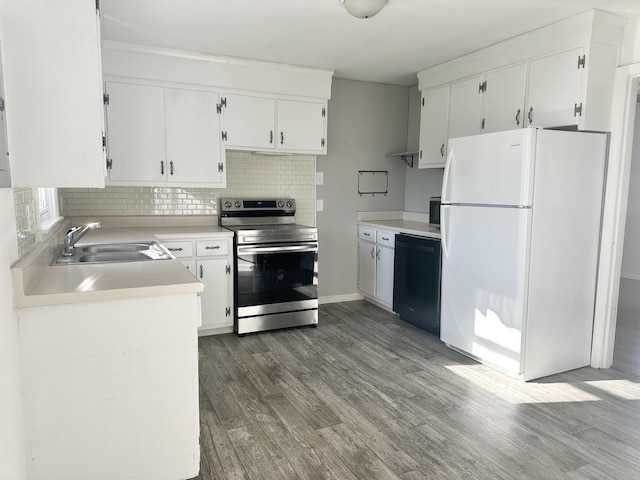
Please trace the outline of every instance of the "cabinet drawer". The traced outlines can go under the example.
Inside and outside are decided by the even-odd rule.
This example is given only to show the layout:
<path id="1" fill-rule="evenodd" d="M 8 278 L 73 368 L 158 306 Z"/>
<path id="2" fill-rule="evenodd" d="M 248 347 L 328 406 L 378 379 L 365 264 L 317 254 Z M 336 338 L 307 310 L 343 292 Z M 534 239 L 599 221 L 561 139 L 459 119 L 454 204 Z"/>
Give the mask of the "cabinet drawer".
<path id="1" fill-rule="evenodd" d="M 374 242 L 375 244 L 376 238 L 376 231 L 373 229 L 366 227 L 360 227 L 358 228 L 359 234 L 359 239 L 367 241 Z"/>
<path id="2" fill-rule="evenodd" d="M 187 241 L 165 241 L 161 243 L 177 258 L 191 257 L 193 254 L 193 242 Z"/>
<path id="3" fill-rule="evenodd" d="M 204 240 L 196 242 L 196 253 L 198 257 L 204 256 L 223 255 L 227 255 L 228 251 L 228 239 L 221 239 L 219 240 Z"/>
<path id="4" fill-rule="evenodd" d="M 391 232 L 378 230 L 376 233 L 376 240 L 377 244 L 382 245 L 393 247 L 395 246 L 395 233 Z"/>

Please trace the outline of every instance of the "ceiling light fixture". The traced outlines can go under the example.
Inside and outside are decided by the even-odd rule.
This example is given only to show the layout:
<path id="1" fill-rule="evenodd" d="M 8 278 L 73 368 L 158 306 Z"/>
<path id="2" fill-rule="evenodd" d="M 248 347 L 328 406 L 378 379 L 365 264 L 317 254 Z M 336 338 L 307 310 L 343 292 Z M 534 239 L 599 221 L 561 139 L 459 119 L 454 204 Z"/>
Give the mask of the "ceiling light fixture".
<path id="1" fill-rule="evenodd" d="M 364 19 L 372 17 L 381 11 L 382 8 L 384 7 L 388 0 L 341 0 L 345 9 L 353 16 L 359 18 Z"/>

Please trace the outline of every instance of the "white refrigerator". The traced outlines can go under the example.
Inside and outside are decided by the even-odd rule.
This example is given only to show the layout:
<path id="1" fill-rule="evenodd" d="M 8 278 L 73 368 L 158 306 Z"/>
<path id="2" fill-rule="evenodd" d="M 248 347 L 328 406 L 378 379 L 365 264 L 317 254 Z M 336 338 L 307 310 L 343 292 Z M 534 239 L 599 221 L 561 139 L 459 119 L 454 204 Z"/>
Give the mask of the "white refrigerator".
<path id="1" fill-rule="evenodd" d="M 523 129 L 450 139 L 442 189 L 441 226 L 442 238 L 441 339 L 448 346 L 509 375 L 526 381 L 589 365 L 590 359 L 605 170 L 608 148 L 608 135 L 604 133 L 550 130 L 532 127 Z"/>

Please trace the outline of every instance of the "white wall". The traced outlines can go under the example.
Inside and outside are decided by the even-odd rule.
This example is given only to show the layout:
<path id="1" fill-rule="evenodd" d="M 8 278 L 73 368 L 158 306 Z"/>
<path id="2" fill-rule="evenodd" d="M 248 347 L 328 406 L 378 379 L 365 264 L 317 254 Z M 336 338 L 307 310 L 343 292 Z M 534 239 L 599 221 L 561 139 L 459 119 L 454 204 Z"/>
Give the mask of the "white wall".
<path id="1" fill-rule="evenodd" d="M 428 202 L 430 197 L 436 196 L 440 196 L 444 169 L 442 168 L 428 169 L 417 169 L 418 158 L 414 157 L 414 168 L 406 166 L 405 179 L 405 198 L 404 211 L 414 212 L 428 213 Z M 420 109 L 421 95 L 416 85 L 409 88 L 409 108 L 408 131 L 407 151 L 418 151 L 419 147 Z"/>
<path id="2" fill-rule="evenodd" d="M 12 190 L 4 187 L 0 192 L 0 480 L 20 480 L 26 478 L 26 457 L 24 443 L 24 430 L 18 359 L 18 341 L 17 322 L 13 311 L 12 288 L 10 266 L 18 257 L 15 216 Z"/>
<path id="3" fill-rule="evenodd" d="M 407 144 L 408 88 L 402 87 L 334 79 L 328 107 L 328 155 L 317 157 L 317 172 L 324 172 L 324 185 L 317 186 L 317 198 L 323 200 L 324 210 L 317 213 L 317 223 L 319 230 L 319 296 L 347 295 L 357 293 L 357 234 L 356 223 L 358 211 L 403 210 L 405 193 L 405 164 L 400 158 L 385 158 L 385 154 L 405 150 Z M 389 172 L 388 196 L 358 195 L 358 170 L 385 170 Z"/>
<path id="4" fill-rule="evenodd" d="M 621 51 L 620 65 L 627 65 L 640 62 L 640 15 L 636 16 L 637 17 L 630 18 L 625 28 L 623 43 Z"/>

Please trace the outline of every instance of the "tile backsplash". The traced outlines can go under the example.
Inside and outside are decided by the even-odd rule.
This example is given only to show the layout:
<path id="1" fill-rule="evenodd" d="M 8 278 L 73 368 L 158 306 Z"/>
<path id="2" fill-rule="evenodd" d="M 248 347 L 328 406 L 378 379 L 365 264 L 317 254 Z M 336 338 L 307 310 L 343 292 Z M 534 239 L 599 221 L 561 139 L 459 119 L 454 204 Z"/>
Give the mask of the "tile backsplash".
<path id="1" fill-rule="evenodd" d="M 35 214 L 36 208 L 36 200 L 32 188 L 13 188 L 15 216 L 16 218 L 16 228 L 19 257 L 23 257 L 25 253 L 29 251 L 33 246 L 41 240 L 39 235 L 37 234 Z"/>
<path id="2" fill-rule="evenodd" d="M 278 156 L 254 154 L 247 152 L 227 151 L 227 189 L 171 187 L 107 187 L 103 189 L 73 188 L 59 189 L 61 215 L 66 217 L 73 216 L 198 215 L 217 215 L 218 197 L 240 197 L 244 196 L 261 197 L 290 197 L 295 199 L 297 204 L 296 222 L 315 226 L 315 213 L 316 191 L 315 187 L 316 157 L 311 155 Z"/>

